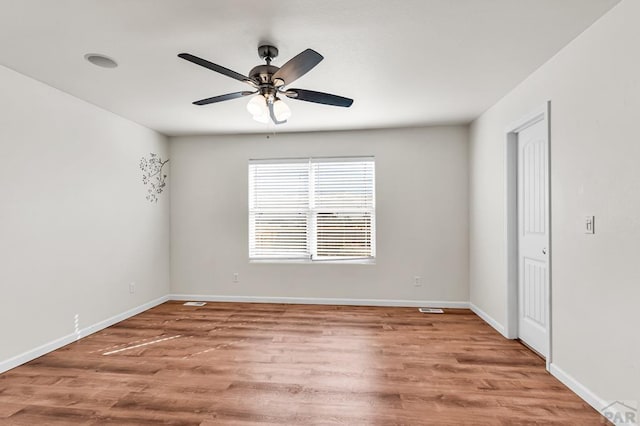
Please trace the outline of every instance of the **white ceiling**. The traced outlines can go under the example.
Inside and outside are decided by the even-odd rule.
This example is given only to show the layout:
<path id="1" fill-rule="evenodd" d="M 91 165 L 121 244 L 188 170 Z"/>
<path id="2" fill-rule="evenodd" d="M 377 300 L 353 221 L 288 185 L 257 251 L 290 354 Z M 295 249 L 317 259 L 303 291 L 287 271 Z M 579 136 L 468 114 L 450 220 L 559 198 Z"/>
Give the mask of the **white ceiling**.
<path id="1" fill-rule="evenodd" d="M 246 111 L 247 98 L 205 106 L 192 106 L 191 101 L 246 89 L 250 86 L 177 58 L 177 53 L 189 52 L 246 75 L 252 67 L 259 64 L 256 47 L 264 41 L 279 47 L 280 55 L 273 64 L 279 66 L 307 47 L 315 49 L 326 59 L 291 86 L 336 94 L 356 99 L 349 110 L 287 99 L 293 113 L 288 123 L 277 127 L 277 131 L 305 131 L 391 127 L 469 122 L 483 112 L 620 0 L 333 0 L 55 0 L 0 0 L 0 63 L 15 70 L 167 135 L 266 132 L 274 127 L 254 122 Z M 83 59 L 84 54 L 103 53 L 119 61 L 117 69 L 101 69 Z"/>

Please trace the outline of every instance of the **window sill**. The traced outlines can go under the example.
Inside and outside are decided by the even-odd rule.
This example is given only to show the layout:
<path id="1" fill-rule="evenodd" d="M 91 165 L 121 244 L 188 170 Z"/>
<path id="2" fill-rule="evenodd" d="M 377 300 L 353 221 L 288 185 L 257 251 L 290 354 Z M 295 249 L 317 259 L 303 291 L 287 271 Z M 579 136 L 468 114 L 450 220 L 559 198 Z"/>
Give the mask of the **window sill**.
<path id="1" fill-rule="evenodd" d="M 248 263 L 257 264 L 291 264 L 336 265 L 348 264 L 367 265 L 375 265 L 376 263 L 375 259 L 356 259 L 334 260 L 319 260 L 297 259 L 250 259 Z"/>

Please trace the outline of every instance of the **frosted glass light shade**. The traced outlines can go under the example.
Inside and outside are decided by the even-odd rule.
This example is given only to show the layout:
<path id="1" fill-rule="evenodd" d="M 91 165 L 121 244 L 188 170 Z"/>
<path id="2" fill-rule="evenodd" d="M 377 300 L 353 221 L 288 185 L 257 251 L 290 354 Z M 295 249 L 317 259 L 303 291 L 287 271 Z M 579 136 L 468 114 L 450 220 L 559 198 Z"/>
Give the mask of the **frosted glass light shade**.
<path id="1" fill-rule="evenodd" d="M 285 121 L 290 118 L 292 114 L 290 109 L 288 105 L 281 100 L 277 98 L 273 105 L 274 113 L 275 116 L 278 121 Z"/>
<path id="2" fill-rule="evenodd" d="M 270 118 L 270 117 L 267 111 L 265 113 L 258 115 L 253 115 L 253 119 L 258 122 L 263 123 L 265 124 L 269 122 Z"/>
<path id="3" fill-rule="evenodd" d="M 268 115 L 268 110 L 265 98 L 261 95 L 258 95 L 251 98 L 247 105 L 247 109 L 250 114 L 255 117 L 257 116 Z"/>

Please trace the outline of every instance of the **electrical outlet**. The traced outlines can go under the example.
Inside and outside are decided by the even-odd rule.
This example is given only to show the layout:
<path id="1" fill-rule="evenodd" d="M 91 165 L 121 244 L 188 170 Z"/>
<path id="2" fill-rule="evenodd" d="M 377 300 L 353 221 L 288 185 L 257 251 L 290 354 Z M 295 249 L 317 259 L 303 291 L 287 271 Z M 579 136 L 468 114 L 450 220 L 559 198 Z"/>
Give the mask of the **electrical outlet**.
<path id="1" fill-rule="evenodd" d="M 134 294 L 135 292 L 136 283 L 135 282 L 131 282 L 129 285 L 129 292 L 130 294 Z"/>
<path id="2" fill-rule="evenodd" d="M 234 274 L 233 272 L 233 277 L 232 279 L 233 283 L 238 283 L 239 281 L 239 273 L 235 272 Z"/>
<path id="3" fill-rule="evenodd" d="M 421 287 L 422 285 L 421 277 L 419 276 L 415 276 L 414 279 L 414 286 L 417 287 Z"/>

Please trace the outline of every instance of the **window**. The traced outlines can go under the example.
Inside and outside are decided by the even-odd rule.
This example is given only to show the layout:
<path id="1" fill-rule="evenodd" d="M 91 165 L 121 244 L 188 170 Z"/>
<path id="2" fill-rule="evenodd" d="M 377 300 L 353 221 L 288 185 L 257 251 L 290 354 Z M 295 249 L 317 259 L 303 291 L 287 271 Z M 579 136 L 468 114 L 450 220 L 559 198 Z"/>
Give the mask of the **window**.
<path id="1" fill-rule="evenodd" d="M 375 165 L 373 156 L 353 158 L 330 158 L 255 160 L 249 161 L 249 256 L 251 260 L 288 260 L 327 261 L 361 259 L 373 259 L 375 255 Z"/>

